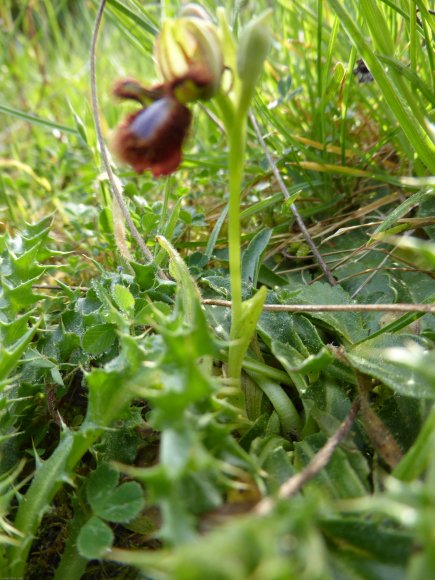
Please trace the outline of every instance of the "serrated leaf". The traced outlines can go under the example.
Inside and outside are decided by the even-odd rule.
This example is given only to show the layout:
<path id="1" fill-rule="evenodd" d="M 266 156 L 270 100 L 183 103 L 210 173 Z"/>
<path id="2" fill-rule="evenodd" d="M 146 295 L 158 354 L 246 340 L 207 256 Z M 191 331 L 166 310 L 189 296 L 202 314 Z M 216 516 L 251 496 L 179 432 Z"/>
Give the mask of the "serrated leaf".
<path id="1" fill-rule="evenodd" d="M 118 307 L 125 313 L 130 314 L 133 312 L 135 304 L 135 300 L 129 289 L 124 286 L 116 283 L 112 289 L 112 295 Z"/>
<path id="2" fill-rule="evenodd" d="M 33 312 L 29 312 L 9 322 L 4 322 L 0 319 L 0 342 L 3 347 L 11 346 L 19 340 L 28 329 L 28 323 L 31 316 Z"/>
<path id="3" fill-rule="evenodd" d="M 102 557 L 112 546 L 114 538 L 113 532 L 109 526 L 96 516 L 92 516 L 80 531 L 77 540 L 77 549 L 82 556 L 88 559 L 97 559 Z"/>
<path id="4" fill-rule="evenodd" d="M 37 326 L 35 326 L 27 330 L 13 345 L 11 345 L 7 348 L 0 344 L 0 381 L 6 379 L 10 372 L 14 369 L 35 333 Z"/>
<path id="5" fill-rule="evenodd" d="M 113 344 L 116 338 L 116 328 L 115 324 L 105 323 L 103 324 L 98 324 L 90 327 L 84 334 L 82 340 L 82 347 L 84 351 L 90 354 L 97 355 L 101 354 L 108 350 Z"/>
<path id="6" fill-rule="evenodd" d="M 45 296 L 39 295 L 33 293 L 33 285 L 39 283 L 39 276 L 29 280 L 20 284 L 14 285 L 4 277 L 1 283 L 3 291 L 3 298 L 2 302 L 8 303 L 8 309 L 14 313 L 17 313 L 27 307 L 32 305 Z"/>
<path id="7" fill-rule="evenodd" d="M 179 295 L 183 304 L 183 309 L 188 323 L 192 323 L 195 317 L 196 304 L 199 302 L 200 298 L 199 290 L 190 273 L 185 263 L 174 247 L 162 236 L 157 236 L 157 241 L 168 254 L 170 258 L 170 270 L 171 274 L 175 279 L 179 285 L 180 289 Z"/>
<path id="8" fill-rule="evenodd" d="M 45 268 L 37 263 L 38 256 L 40 252 L 41 242 L 40 240 L 37 244 L 33 245 L 30 249 L 16 257 L 12 254 L 10 254 L 11 273 L 10 278 L 14 280 L 15 284 L 21 281 L 26 281 L 30 278 L 37 279 L 44 273 Z"/>

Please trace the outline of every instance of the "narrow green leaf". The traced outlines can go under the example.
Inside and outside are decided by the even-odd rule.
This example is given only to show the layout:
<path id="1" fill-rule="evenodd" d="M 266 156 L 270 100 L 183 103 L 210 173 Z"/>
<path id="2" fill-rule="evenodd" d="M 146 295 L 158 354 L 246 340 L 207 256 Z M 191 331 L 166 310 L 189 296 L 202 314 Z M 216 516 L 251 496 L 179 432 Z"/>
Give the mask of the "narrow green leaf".
<path id="1" fill-rule="evenodd" d="M 220 231 L 225 220 L 228 212 L 228 206 L 227 204 L 216 222 L 208 241 L 204 255 L 207 257 L 207 260 L 210 260 L 211 256 L 219 235 Z"/>
<path id="2" fill-rule="evenodd" d="M 425 200 L 435 196 L 435 191 L 431 189 L 429 190 L 423 190 L 415 193 L 409 197 L 391 212 L 388 215 L 375 230 L 372 235 L 372 239 L 378 234 L 389 229 L 396 224 L 397 220 L 405 215 L 414 207 L 420 204 Z"/>
<path id="3" fill-rule="evenodd" d="M 257 233 L 255 237 L 251 241 L 243 254 L 242 261 L 242 280 L 255 288 L 257 284 L 260 267 L 263 254 L 266 249 L 272 234 L 272 229 L 264 229 Z"/>
<path id="4" fill-rule="evenodd" d="M 185 263 L 174 247 L 170 243 L 167 239 L 162 236 L 157 236 L 157 241 L 168 254 L 170 258 L 170 271 L 173 276 L 179 285 L 181 298 L 187 320 L 191 322 L 194 320 L 195 316 L 196 305 L 200 299 L 200 292 L 189 271 Z"/>
<path id="5" fill-rule="evenodd" d="M 250 373 L 253 378 L 270 401 L 272 404 L 280 419 L 283 434 L 286 435 L 300 432 L 301 426 L 301 420 L 293 402 L 284 390 L 282 386 L 259 374 Z"/>
<path id="6" fill-rule="evenodd" d="M 231 342 L 229 352 L 229 372 L 230 376 L 240 376 L 243 360 L 247 350 L 256 330 L 257 322 L 261 314 L 263 305 L 265 301 L 267 292 L 266 288 L 263 285 L 252 298 L 242 303 L 242 314 L 240 318 L 232 328 Z"/>
<path id="7" fill-rule="evenodd" d="M 0 112 L 14 117 L 27 122 L 44 127 L 48 129 L 55 129 L 75 135 L 79 134 L 75 128 L 56 123 L 19 110 L 14 108 L 3 105 L 0 105 Z"/>

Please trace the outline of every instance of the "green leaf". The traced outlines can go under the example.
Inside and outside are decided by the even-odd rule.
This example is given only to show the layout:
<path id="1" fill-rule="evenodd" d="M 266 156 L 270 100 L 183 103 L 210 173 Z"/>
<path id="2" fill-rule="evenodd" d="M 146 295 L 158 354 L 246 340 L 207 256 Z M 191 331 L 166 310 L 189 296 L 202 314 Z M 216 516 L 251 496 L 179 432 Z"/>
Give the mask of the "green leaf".
<path id="1" fill-rule="evenodd" d="M 105 323 L 103 324 L 98 324 L 90 327 L 84 334 L 82 340 L 82 347 L 84 351 L 90 354 L 97 355 L 101 354 L 108 350 L 113 344 L 116 338 L 116 328 L 115 324 Z"/>
<path id="2" fill-rule="evenodd" d="M 226 218 L 228 211 L 228 205 L 226 205 L 223 210 L 221 214 L 216 222 L 214 227 L 209 237 L 204 255 L 207 259 L 207 261 L 210 260 L 220 232 L 223 224 Z"/>
<path id="3" fill-rule="evenodd" d="M 253 239 L 252 239 L 243 255 L 242 262 L 242 280 L 255 288 L 257 284 L 260 267 L 263 254 L 266 249 L 272 234 L 272 229 L 264 229 L 257 233 Z"/>
<path id="4" fill-rule="evenodd" d="M 156 275 L 156 269 L 155 265 L 151 264 L 141 264 L 134 262 L 130 262 L 130 264 L 133 269 L 135 273 L 135 280 L 139 285 L 141 289 L 146 291 L 153 287 L 155 281 Z"/>
<path id="5" fill-rule="evenodd" d="M 113 490 L 117 486 L 119 479 L 119 473 L 107 464 L 104 463 L 99 465 L 95 471 L 89 477 L 86 487 L 86 493 L 87 499 L 92 508 L 99 503 L 103 502 L 105 499 Z"/>
<path id="6" fill-rule="evenodd" d="M 100 517 L 113 522 L 120 523 L 125 523 L 131 520 L 139 514 L 144 505 L 144 501 L 143 490 L 139 483 L 130 481 L 119 486 L 106 495 L 104 498 L 97 501 L 94 499 L 92 506 L 94 513 Z"/>
<path id="7" fill-rule="evenodd" d="M 9 322 L 4 322 L 0 319 L 0 345 L 5 348 L 8 347 L 12 347 L 28 330 L 28 326 L 29 320 L 32 315 L 32 311 L 27 313 Z"/>
<path id="8" fill-rule="evenodd" d="M 299 433 L 301 426 L 301 420 L 295 407 L 292 401 L 282 387 L 278 384 L 264 377 L 258 373 L 250 373 L 260 388 L 269 399 L 277 413 L 280 419 L 283 434 L 287 435 L 290 433 Z"/>
<path id="9" fill-rule="evenodd" d="M 118 307 L 125 313 L 130 314 L 133 312 L 135 304 L 135 300 L 129 289 L 124 286 L 119 284 L 115 284 L 112 289 L 112 295 Z"/>
<path id="10" fill-rule="evenodd" d="M 37 328 L 37 325 L 28 329 L 17 341 L 6 348 L 3 344 L 0 344 L 0 381 L 3 381 L 16 366 L 21 357 L 34 335 Z"/>
<path id="11" fill-rule="evenodd" d="M 412 397 L 423 398 L 435 398 L 435 385 L 428 377 L 416 372 L 414 368 L 410 368 L 399 362 L 391 360 L 391 352 L 397 352 L 397 348 L 413 345 L 418 348 L 413 336 L 407 335 L 396 335 L 384 334 L 355 346 L 347 351 L 346 355 L 350 363 L 358 370 L 363 373 L 376 378 L 400 394 Z"/>
<path id="12" fill-rule="evenodd" d="M 31 278 L 35 279 L 41 277 L 45 270 L 45 268 L 37 263 L 37 260 L 41 250 L 42 240 L 31 247 L 28 250 L 16 257 L 11 253 L 10 255 L 11 273 L 10 278 L 17 282 L 25 281 Z"/>
<path id="13" fill-rule="evenodd" d="M 81 529 L 77 539 L 77 547 L 80 554 L 88 559 L 97 559 L 102 557 L 112 546 L 114 538 L 113 532 L 109 526 L 96 516 L 92 516 L 85 525 Z"/>
<path id="14" fill-rule="evenodd" d="M 377 235 L 378 234 L 387 230 L 394 226 L 400 218 L 407 214 L 413 207 L 417 206 L 425 200 L 434 196 L 434 191 L 432 190 L 423 190 L 415 193 L 402 202 L 398 207 L 391 211 L 378 227 L 375 230 L 372 235 L 372 239 L 376 239 Z"/>
<path id="15" fill-rule="evenodd" d="M 352 454 L 338 448 L 334 453 L 331 460 L 325 469 L 321 470 L 307 487 L 307 492 L 309 487 L 321 487 L 323 496 L 329 496 L 333 498 L 348 498 L 366 496 L 368 489 L 368 483 L 361 478 L 361 474 L 355 469 L 352 460 Z M 326 442 L 326 438 L 321 432 L 307 437 L 303 441 L 295 443 L 295 466 L 300 469 L 306 466 L 313 459 L 315 455 Z"/>
<path id="16" fill-rule="evenodd" d="M 353 549 L 359 552 L 363 551 L 372 558 L 374 558 L 383 563 L 401 564 L 404 565 L 407 561 L 413 546 L 413 541 L 411 535 L 402 531 L 397 530 L 390 525 L 375 521 L 365 521 L 360 518 L 338 518 L 328 519 L 321 523 L 321 527 L 328 537 L 337 542 L 342 542 L 342 548 L 345 550 Z"/>
<path id="17" fill-rule="evenodd" d="M 15 285 L 5 278 L 1 279 L 1 284 L 3 292 L 3 298 L 6 303 L 8 303 L 8 309 L 13 313 L 17 313 L 26 308 L 34 304 L 44 297 L 43 295 L 38 295 L 33 293 L 33 285 L 39 283 L 40 276 Z"/>
<path id="18" fill-rule="evenodd" d="M 56 123 L 36 116 L 8 106 L 0 105 L 0 112 L 14 117 L 26 122 L 44 127 L 51 130 L 53 129 L 57 129 L 63 132 L 72 134 L 77 135 L 77 130 L 71 127 Z"/>
<path id="19" fill-rule="evenodd" d="M 170 258 L 170 272 L 179 285 L 179 293 L 182 302 L 185 315 L 188 322 L 192 323 L 195 317 L 196 304 L 200 301 L 200 292 L 189 271 L 185 263 L 174 247 L 162 236 L 157 236 L 157 241 L 164 249 L 168 254 Z"/>
<path id="20" fill-rule="evenodd" d="M 229 372 L 230 376 L 240 376 L 243 360 L 247 350 L 256 330 L 257 322 L 261 314 L 263 305 L 265 301 L 267 293 L 266 287 L 262 286 L 252 298 L 242 303 L 242 313 L 240 319 L 232 326 L 231 333 L 231 342 L 229 352 Z"/>
<path id="21" fill-rule="evenodd" d="M 301 288 L 297 288 L 298 292 L 284 289 L 278 291 L 278 297 L 281 303 L 289 304 L 314 304 L 318 305 L 339 304 L 354 304 L 348 293 L 344 289 L 339 286 L 331 287 L 328 283 L 317 282 L 311 285 Z M 333 332 L 338 333 L 346 342 L 353 343 L 365 337 L 366 333 L 363 327 L 362 318 L 360 314 L 355 312 L 313 312 L 306 316 L 320 320 L 327 324 Z"/>
<path id="22" fill-rule="evenodd" d="M 88 481 L 86 488 L 86 493 L 87 499 L 94 513 L 101 518 L 107 520 L 118 523 L 125 523 L 136 517 L 143 507 L 144 503 L 143 491 L 140 485 L 136 482 L 128 482 L 117 486 L 119 479 L 119 473 L 108 465 L 103 463 L 93 472 Z"/>
<path id="23" fill-rule="evenodd" d="M 313 373 L 317 374 L 329 366 L 333 359 L 332 355 L 328 349 L 324 347 L 316 354 L 311 355 L 306 358 L 303 358 L 298 351 L 289 345 L 277 341 L 273 341 L 272 344 L 272 351 L 277 358 L 289 373 L 295 373 L 308 374 Z"/>

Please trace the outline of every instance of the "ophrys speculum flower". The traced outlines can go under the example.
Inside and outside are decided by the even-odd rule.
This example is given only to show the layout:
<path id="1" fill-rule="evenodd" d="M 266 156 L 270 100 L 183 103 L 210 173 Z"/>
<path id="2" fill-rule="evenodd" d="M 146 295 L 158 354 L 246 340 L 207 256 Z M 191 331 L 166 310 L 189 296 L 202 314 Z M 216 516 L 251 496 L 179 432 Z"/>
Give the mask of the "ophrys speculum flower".
<path id="1" fill-rule="evenodd" d="M 200 100 L 210 99 L 218 92 L 224 67 L 222 50 L 218 30 L 208 17 L 207 13 L 196 5 L 188 5 L 184 10 L 180 18 L 166 20 L 156 41 L 155 54 L 157 64 L 164 82 L 148 88 L 134 79 L 121 79 L 114 85 L 114 93 L 118 98 L 135 100 L 143 106 L 142 110 L 129 115 L 121 124 L 116 131 L 112 142 L 113 150 L 120 160 L 129 164 L 136 172 L 141 173 L 148 169 L 156 176 L 170 174 L 178 168 L 182 158 L 182 147 L 187 136 L 191 121 L 191 113 L 185 104 Z"/>
<path id="2" fill-rule="evenodd" d="M 113 150 L 121 160 L 129 164 L 138 173 L 142 173 L 149 168 L 155 177 L 169 174 L 176 170 L 180 163 L 182 155 L 181 150 L 191 122 L 191 113 L 188 108 L 171 97 L 163 97 L 145 108 L 128 116 L 118 128 L 113 141 Z"/>

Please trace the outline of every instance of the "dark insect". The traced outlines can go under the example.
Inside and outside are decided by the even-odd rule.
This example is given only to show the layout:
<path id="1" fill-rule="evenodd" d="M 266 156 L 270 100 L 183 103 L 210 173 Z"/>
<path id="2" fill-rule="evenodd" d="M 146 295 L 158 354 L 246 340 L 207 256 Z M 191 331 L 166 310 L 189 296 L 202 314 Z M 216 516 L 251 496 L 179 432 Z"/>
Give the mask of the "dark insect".
<path id="1" fill-rule="evenodd" d="M 363 59 L 361 57 L 357 62 L 357 66 L 353 69 L 353 73 L 357 76 L 359 83 L 365 83 L 374 81 L 374 78 Z"/>

